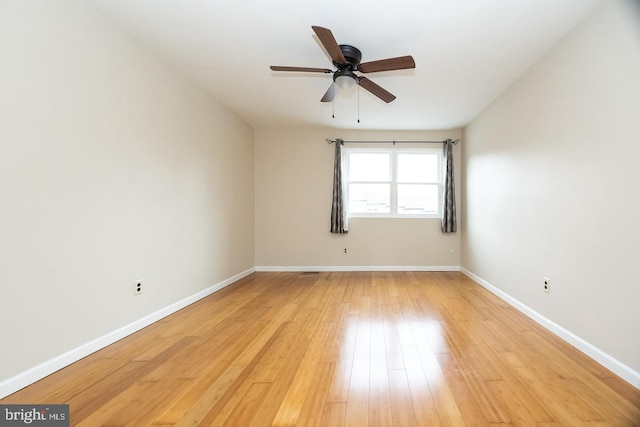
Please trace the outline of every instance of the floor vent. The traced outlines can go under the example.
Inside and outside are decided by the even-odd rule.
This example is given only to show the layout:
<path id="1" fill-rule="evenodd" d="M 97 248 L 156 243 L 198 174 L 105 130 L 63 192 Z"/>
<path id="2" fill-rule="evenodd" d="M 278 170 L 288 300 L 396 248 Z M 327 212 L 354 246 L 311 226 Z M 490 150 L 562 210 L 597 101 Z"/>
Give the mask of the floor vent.
<path id="1" fill-rule="evenodd" d="M 301 272 L 301 275 L 316 275 L 320 273 L 317 271 L 307 271 L 305 272 Z"/>

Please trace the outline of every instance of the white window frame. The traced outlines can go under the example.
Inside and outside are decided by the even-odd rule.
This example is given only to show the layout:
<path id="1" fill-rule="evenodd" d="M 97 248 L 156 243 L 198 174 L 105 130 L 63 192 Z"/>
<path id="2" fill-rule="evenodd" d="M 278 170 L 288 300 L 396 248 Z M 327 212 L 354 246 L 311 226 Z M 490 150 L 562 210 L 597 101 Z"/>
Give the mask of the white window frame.
<path id="1" fill-rule="evenodd" d="M 400 147 L 376 148 L 350 147 L 343 147 L 343 164 L 345 180 L 345 204 L 347 213 L 350 218 L 441 218 L 443 207 L 443 199 L 442 195 L 444 186 L 443 182 L 444 181 L 442 148 L 422 148 Z M 438 212 L 427 214 L 422 213 L 418 214 L 414 214 L 398 213 L 397 200 L 397 188 L 398 184 L 397 179 L 397 163 L 399 154 L 430 154 L 437 155 L 437 182 L 427 184 L 437 184 L 438 188 Z M 381 183 L 390 184 L 390 213 L 351 213 L 349 205 L 349 188 L 351 183 L 361 183 L 372 184 Z M 390 160 L 391 176 L 390 181 L 371 182 L 351 181 L 349 170 L 349 155 L 352 153 L 390 153 Z"/>

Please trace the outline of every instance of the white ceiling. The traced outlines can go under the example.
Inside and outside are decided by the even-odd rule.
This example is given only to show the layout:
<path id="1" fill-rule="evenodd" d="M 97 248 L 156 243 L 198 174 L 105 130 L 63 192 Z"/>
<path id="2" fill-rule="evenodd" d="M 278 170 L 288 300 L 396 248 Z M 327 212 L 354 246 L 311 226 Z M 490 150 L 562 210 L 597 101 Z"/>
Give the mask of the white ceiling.
<path id="1" fill-rule="evenodd" d="M 89 0 L 92 4 L 159 55 L 196 81 L 217 99 L 257 128 L 272 128 L 324 126 L 347 129 L 427 130 L 456 128 L 467 124 L 590 11 L 599 0 L 350 0 Z M 367 77 L 397 96 L 396 101 L 386 104 L 362 88 L 339 92 L 334 103 L 320 103 L 320 99 L 331 84 L 331 74 L 271 72 L 269 65 L 334 68 L 312 29 L 312 24 L 329 28 L 339 44 L 351 44 L 363 52 L 362 62 L 412 54 L 416 63 L 416 70 L 369 73 Z M 358 97 L 360 121 L 358 125 Z"/>

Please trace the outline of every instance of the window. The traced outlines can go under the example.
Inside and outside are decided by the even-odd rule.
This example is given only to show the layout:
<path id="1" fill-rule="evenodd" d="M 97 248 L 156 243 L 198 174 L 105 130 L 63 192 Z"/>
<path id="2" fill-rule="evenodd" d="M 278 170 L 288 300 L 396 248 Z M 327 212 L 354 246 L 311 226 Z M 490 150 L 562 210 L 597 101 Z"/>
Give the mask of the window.
<path id="1" fill-rule="evenodd" d="M 353 217 L 439 217 L 441 210 L 442 175 L 441 170 L 442 155 L 439 149 L 410 149 L 400 148 L 378 149 L 354 148 L 345 148 L 345 170 L 348 214 Z"/>

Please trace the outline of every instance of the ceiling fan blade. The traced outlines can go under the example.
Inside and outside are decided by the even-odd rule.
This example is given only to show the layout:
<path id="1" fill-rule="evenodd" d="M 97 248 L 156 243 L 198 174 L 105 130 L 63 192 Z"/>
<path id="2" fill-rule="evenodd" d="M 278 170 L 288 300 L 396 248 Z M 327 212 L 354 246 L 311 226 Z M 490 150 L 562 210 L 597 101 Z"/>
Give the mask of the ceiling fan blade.
<path id="1" fill-rule="evenodd" d="M 410 69 L 415 68 L 415 62 L 412 56 L 401 56 L 403 57 L 398 57 L 374 61 L 363 63 L 358 66 L 358 71 L 365 73 L 406 69 Z"/>
<path id="2" fill-rule="evenodd" d="M 321 102 L 332 102 L 335 97 L 335 96 L 339 90 L 339 87 L 334 83 L 333 82 L 327 91 L 324 95 L 321 100 Z"/>
<path id="3" fill-rule="evenodd" d="M 305 72 L 328 73 L 332 73 L 333 71 L 329 69 L 321 68 L 298 67 L 282 66 L 270 66 L 271 71 L 282 71 Z"/>
<path id="4" fill-rule="evenodd" d="M 397 98 L 392 94 L 381 87 L 372 81 L 365 77 L 358 77 L 359 85 L 384 101 L 384 102 L 389 103 Z"/>
<path id="5" fill-rule="evenodd" d="M 317 26 L 312 26 L 312 28 L 321 42 L 324 47 L 334 63 L 337 65 L 346 63 L 346 60 L 341 50 L 332 33 L 329 29 Z"/>

